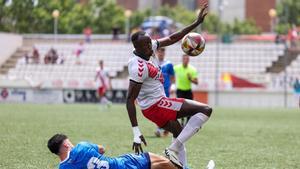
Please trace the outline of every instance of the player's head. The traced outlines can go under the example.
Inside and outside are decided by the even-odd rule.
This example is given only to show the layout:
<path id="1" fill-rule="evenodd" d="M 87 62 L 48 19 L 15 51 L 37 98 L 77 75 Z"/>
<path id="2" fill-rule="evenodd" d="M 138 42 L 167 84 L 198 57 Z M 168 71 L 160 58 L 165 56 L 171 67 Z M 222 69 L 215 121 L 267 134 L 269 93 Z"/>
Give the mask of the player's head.
<path id="1" fill-rule="evenodd" d="M 163 61 L 165 57 L 165 48 L 158 48 L 157 53 L 156 51 L 157 56 L 160 61 Z"/>
<path id="2" fill-rule="evenodd" d="M 68 152 L 73 146 L 73 145 L 70 141 L 66 135 L 62 134 L 55 134 L 55 135 L 51 137 L 48 141 L 48 143 L 47 145 L 49 150 L 53 153 L 57 155 L 59 155 L 64 152 Z"/>
<path id="3" fill-rule="evenodd" d="M 151 39 L 144 31 L 139 31 L 131 35 L 131 40 L 135 49 L 137 53 L 147 57 L 150 57 L 153 53 Z"/>
<path id="4" fill-rule="evenodd" d="M 182 57 L 182 62 L 184 66 L 187 66 L 189 63 L 189 55 L 184 54 Z"/>
<path id="5" fill-rule="evenodd" d="M 103 60 L 99 60 L 99 65 L 102 69 L 103 67 Z"/>

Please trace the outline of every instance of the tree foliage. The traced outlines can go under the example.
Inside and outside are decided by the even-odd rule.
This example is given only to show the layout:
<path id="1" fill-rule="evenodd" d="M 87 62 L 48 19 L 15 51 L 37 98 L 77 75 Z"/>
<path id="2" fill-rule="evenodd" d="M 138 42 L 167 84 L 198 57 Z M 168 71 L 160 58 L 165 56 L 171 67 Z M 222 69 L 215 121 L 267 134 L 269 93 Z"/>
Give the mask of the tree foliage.
<path id="1" fill-rule="evenodd" d="M 236 19 L 235 19 L 233 24 L 232 27 L 232 32 L 235 34 L 257 34 L 261 33 L 261 31 L 256 25 L 254 20 L 250 19 L 248 19 L 244 21 L 240 21 Z"/>
<path id="2" fill-rule="evenodd" d="M 113 0 L 91 0 L 83 4 L 77 2 L 73 0 L 50 0 L 52 1 L 44 0 L 39 0 L 37 6 L 34 5 L 32 0 L 24 0 L 20 1 L 14 0 L 10 6 L 5 6 L 3 1 L 0 8 L 0 31 L 6 31 L 20 33 L 52 33 L 53 31 L 54 18 L 52 16 L 52 12 L 56 9 L 60 11 L 60 15 L 58 19 L 58 33 L 82 33 L 82 31 L 85 27 L 90 26 L 94 33 L 110 33 L 113 26 L 119 26 L 121 29 L 125 22 L 124 11 L 121 7 L 117 6 Z"/>
<path id="3" fill-rule="evenodd" d="M 230 24 L 228 23 L 221 22 L 220 18 L 215 14 L 213 13 L 209 13 L 206 18 L 202 26 L 202 29 L 210 33 L 218 33 L 218 32 L 222 34 L 259 34 L 261 31 L 256 25 L 254 21 L 250 19 L 244 21 L 234 20 L 234 22 Z M 191 23 L 196 19 L 197 15 L 195 11 L 191 11 L 181 6 L 177 6 L 172 8 L 168 6 L 163 6 L 158 10 L 158 14 L 161 15 L 167 16 L 182 24 L 187 25 Z"/>
<path id="4" fill-rule="evenodd" d="M 279 23 L 276 28 L 276 30 L 278 33 L 285 34 L 287 33 L 292 24 L 294 24 L 298 26 L 300 25 L 300 1 L 298 0 L 282 0 L 276 7 Z"/>
<path id="5" fill-rule="evenodd" d="M 0 31 L 4 31 L 20 33 L 53 33 L 54 19 L 52 16 L 52 12 L 56 9 L 60 11 L 60 15 L 58 19 L 58 33 L 77 34 L 82 33 L 83 29 L 87 27 L 91 27 L 94 33 L 111 33 L 112 28 L 118 28 L 124 33 L 126 17 L 124 15 L 124 9 L 117 5 L 116 5 L 114 0 L 90 0 L 83 3 L 79 3 L 74 0 L 38 0 L 38 5 L 35 6 L 33 0 L 13 0 L 13 3 L 9 6 L 5 6 L 5 0 L 0 1 Z M 251 34 L 260 32 L 253 21 L 240 21 L 236 20 L 231 24 L 221 22 L 218 16 L 210 12 L 202 26 L 202 29 L 210 33 L 215 33 L 220 32 L 224 34 Z M 196 19 L 197 15 L 195 11 L 191 11 L 181 6 L 169 7 L 171 6 L 163 6 L 157 9 L 156 15 L 166 16 L 177 22 L 187 25 L 191 23 Z M 142 11 L 134 11 L 130 19 L 131 28 L 138 27 L 145 19 L 151 15 L 150 9 Z"/>
<path id="6" fill-rule="evenodd" d="M 131 28 L 135 28 L 139 27 L 144 20 L 146 18 L 150 16 L 151 16 L 151 11 L 152 10 L 148 9 L 144 11 L 135 11 L 130 18 L 130 24 Z"/>

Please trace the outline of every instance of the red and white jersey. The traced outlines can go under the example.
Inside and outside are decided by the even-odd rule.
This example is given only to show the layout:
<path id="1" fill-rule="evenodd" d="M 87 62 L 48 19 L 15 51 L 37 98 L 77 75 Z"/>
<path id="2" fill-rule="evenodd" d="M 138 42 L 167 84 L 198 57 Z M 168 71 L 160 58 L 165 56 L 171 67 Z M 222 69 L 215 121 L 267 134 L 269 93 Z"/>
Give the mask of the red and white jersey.
<path id="1" fill-rule="evenodd" d="M 99 87 L 103 87 L 108 88 L 109 84 L 109 79 L 107 71 L 103 70 L 100 67 L 96 69 L 96 84 L 97 88 Z"/>
<path id="2" fill-rule="evenodd" d="M 130 80 L 134 81 L 138 83 L 142 83 L 142 86 L 137 99 L 139 105 L 140 105 L 141 109 L 146 109 L 148 108 L 159 101 L 162 97 L 165 97 L 165 94 L 163 84 L 163 76 L 161 70 L 159 66 L 159 62 L 155 55 L 154 54 L 157 49 L 158 45 L 158 41 L 154 40 L 153 39 L 152 44 L 153 56 L 151 57 L 149 61 L 145 60 L 138 56 L 134 54 L 132 55 L 134 55 L 129 61 L 128 66 L 129 76 Z"/>

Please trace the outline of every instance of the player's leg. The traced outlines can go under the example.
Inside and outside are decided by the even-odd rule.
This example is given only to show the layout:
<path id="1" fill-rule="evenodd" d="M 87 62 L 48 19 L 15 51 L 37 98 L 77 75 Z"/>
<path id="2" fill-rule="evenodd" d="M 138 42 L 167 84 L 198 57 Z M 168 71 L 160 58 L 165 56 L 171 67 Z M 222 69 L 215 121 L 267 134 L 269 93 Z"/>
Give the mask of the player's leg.
<path id="1" fill-rule="evenodd" d="M 193 100 L 185 99 L 182 105 L 180 110 L 177 113 L 177 118 L 188 117 L 190 116 L 191 117 L 196 114 L 199 113 L 205 114 L 206 116 L 210 117 L 210 116 L 212 113 L 212 109 L 209 105 L 202 103 Z"/>
<path id="2" fill-rule="evenodd" d="M 99 101 L 100 99 L 100 104 L 103 104 L 108 106 L 109 108 L 111 104 L 111 100 L 110 102 L 106 97 L 106 91 L 107 91 L 105 87 L 101 86 L 103 87 L 99 87 L 98 91 Z"/>
<path id="3" fill-rule="evenodd" d="M 187 95 L 186 99 L 193 100 L 194 99 L 193 94 L 194 93 L 190 90 L 187 94 Z M 190 118 L 190 117 L 189 115 L 186 119 L 186 121 L 184 125 L 185 126 L 189 120 Z"/>
<path id="4" fill-rule="evenodd" d="M 167 123 L 163 128 L 163 129 L 168 131 L 172 133 L 174 138 L 175 138 L 179 135 L 182 130 L 182 127 L 180 123 L 178 122 L 180 121 L 174 120 L 172 121 L 167 122 Z"/>
<path id="5" fill-rule="evenodd" d="M 151 153 L 149 153 L 151 164 L 151 169 L 178 169 L 178 167 L 177 167 L 171 162 L 170 161 L 170 160 L 164 157 Z"/>
<path id="6" fill-rule="evenodd" d="M 179 118 L 191 116 L 190 120 L 188 122 L 178 136 L 173 142 L 170 146 L 169 149 L 178 153 L 183 146 L 186 141 L 190 139 L 193 135 L 195 135 L 202 126 L 209 118 L 212 112 L 212 108 L 205 104 L 196 101 L 190 100 L 185 100 L 182 105 L 180 110 L 177 114 L 177 118 Z"/>
<path id="7" fill-rule="evenodd" d="M 164 152 L 169 154 L 169 157 L 168 158 L 174 163 L 178 165 L 178 161 L 180 162 L 182 166 L 186 167 L 187 166 L 186 151 L 184 144 L 182 144 L 182 145 L 178 150 L 178 154 L 170 154 L 171 152 Z M 180 134 L 182 130 L 182 125 L 178 122 L 180 121 L 174 120 L 176 121 L 170 121 L 163 127 L 166 131 L 170 131 L 173 135 L 173 139 L 172 142 L 176 140 L 175 138 Z M 167 151 L 168 151 L 168 149 L 164 150 Z"/>
<path id="8" fill-rule="evenodd" d="M 176 91 L 176 97 L 179 98 L 185 98 L 184 92 L 178 89 Z M 185 118 L 184 117 L 180 119 L 180 122 L 183 127 L 185 124 Z"/>
<path id="9" fill-rule="evenodd" d="M 185 100 L 182 105 L 180 109 L 177 113 L 177 118 L 187 117 L 191 116 L 191 118 L 179 134 L 178 133 L 178 128 L 177 130 L 173 129 L 175 132 L 174 138 L 175 138 L 172 143 L 166 150 L 168 154 L 173 154 L 177 155 L 179 161 L 182 163 L 184 167 L 187 167 L 186 152 L 185 148 L 184 143 L 194 135 L 196 134 L 203 124 L 207 121 L 210 116 L 212 112 L 212 110 L 208 105 L 198 102 L 190 100 Z M 172 125 L 168 128 L 172 127 L 175 128 L 176 127 Z M 169 160 L 173 161 L 172 159 Z"/>
<path id="10" fill-rule="evenodd" d="M 154 133 L 156 137 L 161 137 L 161 128 L 160 127 L 156 127 L 156 131 Z"/>
<path id="11" fill-rule="evenodd" d="M 164 87 L 166 97 L 169 98 L 170 98 L 170 94 L 171 90 L 170 87 L 166 87 L 165 89 Z M 163 133 L 163 136 L 166 136 L 164 137 L 168 136 L 169 132 L 168 130 L 164 130 L 163 128 L 159 128 L 161 129 L 161 133 Z"/>

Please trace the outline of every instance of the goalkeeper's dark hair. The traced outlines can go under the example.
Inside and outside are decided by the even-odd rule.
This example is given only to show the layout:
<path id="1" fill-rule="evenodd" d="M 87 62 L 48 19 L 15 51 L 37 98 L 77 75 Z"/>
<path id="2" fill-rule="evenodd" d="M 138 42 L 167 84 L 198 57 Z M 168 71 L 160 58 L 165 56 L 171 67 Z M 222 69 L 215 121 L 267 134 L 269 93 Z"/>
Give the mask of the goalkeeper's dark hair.
<path id="1" fill-rule="evenodd" d="M 60 148 L 62 144 L 64 141 L 65 140 L 68 138 L 66 135 L 62 134 L 55 134 L 55 135 L 51 137 L 48 141 L 48 144 L 47 145 L 50 151 L 55 154 L 58 155 L 59 153 Z"/>

